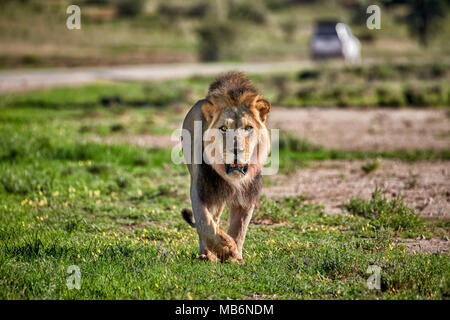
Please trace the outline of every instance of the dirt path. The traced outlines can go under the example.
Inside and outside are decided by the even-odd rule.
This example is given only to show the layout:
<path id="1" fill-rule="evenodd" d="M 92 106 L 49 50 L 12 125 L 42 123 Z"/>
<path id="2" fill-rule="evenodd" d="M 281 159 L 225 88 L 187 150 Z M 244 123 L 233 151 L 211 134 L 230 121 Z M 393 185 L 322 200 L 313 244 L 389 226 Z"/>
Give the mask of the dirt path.
<path id="1" fill-rule="evenodd" d="M 222 72 L 233 70 L 237 70 L 249 73 L 257 73 L 286 72 L 309 67 L 313 64 L 308 61 L 292 61 L 288 62 L 241 63 L 194 63 L 172 64 L 144 65 L 133 66 L 84 68 L 24 71 L 16 71 L 0 72 L 0 92 L 23 91 L 38 88 L 86 84 L 102 80 L 117 81 L 132 80 L 136 81 L 141 80 L 146 81 L 183 78 L 198 75 L 216 75 Z"/>
<path id="2" fill-rule="evenodd" d="M 413 208 L 424 217 L 433 217 L 450 218 L 450 162 L 427 162 L 407 163 L 390 160 L 381 160 L 381 165 L 379 169 L 369 174 L 365 174 L 361 169 L 365 161 L 329 161 L 316 162 L 313 167 L 298 169 L 296 173 L 290 176 L 282 175 L 272 177 L 275 185 L 263 188 L 263 192 L 267 195 L 275 197 L 286 196 L 303 195 L 308 201 L 325 205 L 327 213 L 342 213 L 341 205 L 353 197 L 369 198 L 376 186 L 380 187 L 385 195 L 391 198 L 398 195 L 402 195 L 409 206 Z"/>
<path id="3" fill-rule="evenodd" d="M 445 110 L 415 109 L 336 109 L 301 108 L 291 109 L 278 107 L 273 109 L 269 118 L 269 127 L 291 131 L 301 137 L 305 137 L 311 142 L 322 145 L 328 148 L 336 148 L 346 150 L 384 150 L 407 149 L 415 150 L 434 149 L 450 149 L 450 117 Z"/>

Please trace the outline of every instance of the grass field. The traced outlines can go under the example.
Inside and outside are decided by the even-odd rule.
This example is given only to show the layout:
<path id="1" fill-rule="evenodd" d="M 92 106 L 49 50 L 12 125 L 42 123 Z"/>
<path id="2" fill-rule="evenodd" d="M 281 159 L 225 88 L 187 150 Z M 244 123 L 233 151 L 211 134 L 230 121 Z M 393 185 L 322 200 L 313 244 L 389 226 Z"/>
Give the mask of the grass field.
<path id="1" fill-rule="evenodd" d="M 93 141 L 92 136 L 101 137 L 148 133 L 158 136 L 168 134 L 182 121 L 186 107 L 204 94 L 204 80 L 196 78 L 171 83 L 171 87 L 181 90 L 162 91 L 164 84 L 125 83 L 119 84 L 99 84 L 70 89 L 63 88 L 0 96 L 0 299 L 228 299 L 442 299 L 450 296 L 450 261 L 448 253 L 414 251 L 404 245 L 404 239 L 449 237 L 449 220 L 426 220 L 421 218 L 399 198 L 388 200 L 375 189 L 372 199 L 348 199 L 343 205 L 348 212 L 343 215 L 329 215 L 319 203 L 310 203 L 301 197 L 262 198 L 253 218 L 244 248 L 245 264 L 203 262 L 196 259 L 198 248 L 196 231 L 183 222 L 179 211 L 190 205 L 188 193 L 189 176 L 185 167 L 171 163 L 171 149 L 151 149 L 123 143 L 107 144 Z M 331 159 L 389 158 L 412 162 L 425 159 L 449 160 L 448 150 L 371 152 L 329 150 L 286 136 L 281 145 L 281 169 L 288 172 L 302 161 L 317 161 Z M 81 288 L 70 290 L 66 287 L 67 267 L 77 265 L 81 271 Z M 366 283 L 370 275 L 366 271 L 371 264 L 381 267 L 381 290 L 369 290 Z M 378 167 L 375 162 L 364 169 L 370 172 Z M 221 220 L 226 221 L 229 216 L 226 212 Z"/>

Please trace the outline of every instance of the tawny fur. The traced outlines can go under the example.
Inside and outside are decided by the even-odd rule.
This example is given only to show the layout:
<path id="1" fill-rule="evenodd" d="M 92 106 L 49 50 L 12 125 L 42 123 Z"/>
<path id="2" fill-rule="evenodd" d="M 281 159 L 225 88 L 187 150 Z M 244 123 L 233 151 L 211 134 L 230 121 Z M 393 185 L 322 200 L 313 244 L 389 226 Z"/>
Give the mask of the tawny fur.
<path id="1" fill-rule="evenodd" d="M 216 155 L 224 161 L 209 164 L 204 161 L 200 164 L 187 163 L 191 178 L 191 198 L 193 211 L 184 208 L 182 215 L 188 224 L 196 228 L 199 235 L 200 246 L 199 259 L 215 260 L 216 255 L 221 261 L 232 260 L 242 261 L 242 249 L 248 225 L 254 208 L 259 198 L 262 184 L 261 170 L 270 150 L 270 142 L 268 132 L 265 124 L 270 108 L 270 103 L 262 97 L 251 81 L 243 73 L 235 72 L 230 72 L 217 78 L 210 86 L 206 99 L 198 101 L 191 109 L 184 120 L 183 127 L 189 134 L 191 140 L 183 139 L 183 152 L 186 159 L 194 159 L 194 146 L 201 144 L 202 151 L 218 142 L 214 139 L 206 141 L 194 136 L 194 123 L 200 120 L 202 124 L 202 136 L 211 129 L 216 129 L 226 125 L 241 130 L 246 127 L 256 128 L 252 133 L 238 138 L 239 150 L 246 150 L 241 155 L 248 163 L 248 170 L 246 174 L 225 174 L 225 159 L 224 154 L 230 152 L 225 145 L 222 154 Z M 218 226 L 221 213 L 227 203 L 230 207 L 230 226 L 227 233 L 221 230 Z M 189 144 L 192 148 L 188 150 Z"/>

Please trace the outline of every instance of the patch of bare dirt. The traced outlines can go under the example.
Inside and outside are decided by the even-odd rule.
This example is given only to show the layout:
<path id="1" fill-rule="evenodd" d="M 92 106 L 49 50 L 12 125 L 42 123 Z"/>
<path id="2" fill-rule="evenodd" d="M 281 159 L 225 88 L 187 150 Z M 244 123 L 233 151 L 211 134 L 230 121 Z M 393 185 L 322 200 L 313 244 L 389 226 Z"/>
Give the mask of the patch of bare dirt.
<path id="1" fill-rule="evenodd" d="M 420 240 L 402 240 L 401 243 L 406 246 L 409 252 L 426 253 L 432 254 L 437 253 L 446 253 L 450 252 L 450 241 L 446 240 L 438 239 L 430 239 L 428 240 L 422 239 Z"/>
<path id="2" fill-rule="evenodd" d="M 391 198 L 399 195 L 403 196 L 407 205 L 419 212 L 422 217 L 429 217 L 450 218 L 450 162 L 426 162 L 407 163 L 391 160 L 380 160 L 380 168 L 374 172 L 366 175 L 360 167 L 367 161 L 329 160 L 314 163 L 314 166 L 300 169 L 293 175 L 279 175 L 272 177 L 274 185 L 263 188 L 263 192 L 268 196 L 276 197 L 302 195 L 308 200 L 312 202 L 325 205 L 327 213 L 342 213 L 341 205 L 353 197 L 369 198 L 377 185 L 387 197 Z"/>
<path id="3" fill-rule="evenodd" d="M 269 119 L 269 127 L 291 131 L 301 137 L 307 138 L 311 142 L 322 145 L 328 148 L 336 148 L 346 150 L 385 150 L 408 149 L 416 150 L 435 149 L 450 149 L 450 119 L 445 110 L 413 109 L 350 109 L 300 108 L 292 109 L 277 107 L 272 110 Z"/>

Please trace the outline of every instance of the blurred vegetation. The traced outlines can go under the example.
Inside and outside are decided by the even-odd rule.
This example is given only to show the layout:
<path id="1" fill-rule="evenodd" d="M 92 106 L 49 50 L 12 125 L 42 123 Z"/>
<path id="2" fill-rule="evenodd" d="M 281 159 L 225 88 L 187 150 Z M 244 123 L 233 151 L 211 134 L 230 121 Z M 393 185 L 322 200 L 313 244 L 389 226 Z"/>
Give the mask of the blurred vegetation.
<path id="1" fill-rule="evenodd" d="M 403 58 L 431 61 L 450 55 L 450 44 L 447 40 L 450 35 L 450 24 L 447 19 L 437 19 L 448 11 L 447 6 L 440 10 L 432 9 L 427 17 L 427 49 L 421 48 L 414 39 L 422 34 L 422 30 L 409 30 L 408 25 L 418 29 L 422 24 L 417 10 L 405 1 L 378 1 L 382 8 L 382 28 L 378 30 L 367 30 L 365 22 L 368 15 L 365 11 L 367 1 L 357 0 L 333 1 L 257 0 L 249 2 L 243 0 L 217 1 L 195 0 L 191 1 L 173 0 L 83 0 L 78 2 L 81 8 L 82 30 L 68 30 L 65 26 L 67 5 L 73 4 L 68 0 L 55 0 L 51 1 L 29 0 L 15 1 L 5 0 L 0 2 L 0 68 L 106 65 L 195 61 L 199 60 L 210 61 L 263 61 L 305 59 L 309 58 L 309 42 L 315 22 L 319 19 L 334 18 L 349 24 L 355 34 L 362 41 L 362 54 L 364 58 L 388 59 Z M 434 3 L 440 0 L 428 0 Z"/>
<path id="2" fill-rule="evenodd" d="M 410 30 L 411 36 L 418 38 L 422 46 L 426 47 L 429 44 L 430 38 L 435 37 L 437 33 L 439 33 L 443 26 L 442 26 L 448 14 L 448 1 L 444 0 L 412 0 L 407 4 L 408 8 L 408 15 L 404 18 Z"/>
<path id="3" fill-rule="evenodd" d="M 338 106 L 342 107 L 355 106 L 368 107 L 372 106 L 387 107 L 395 107 L 408 106 L 415 107 L 450 106 L 449 64 L 436 62 L 427 64 L 402 63 L 394 64 L 378 64 L 340 68 L 326 67 L 299 71 L 296 76 L 288 75 L 273 77 L 269 80 L 262 81 L 263 85 L 272 82 L 272 92 L 274 88 L 278 93 L 271 93 L 277 104 L 288 106 Z M 269 91 L 271 86 L 267 86 Z"/>
<path id="4" fill-rule="evenodd" d="M 142 13 L 144 9 L 146 2 L 145 0 L 115 0 L 116 2 L 117 14 L 120 16 L 136 16 Z"/>
<path id="5" fill-rule="evenodd" d="M 228 24 L 213 22 L 209 24 L 203 25 L 198 28 L 197 31 L 199 39 L 199 56 L 201 61 L 213 61 L 229 59 L 235 57 L 236 49 L 236 41 L 237 33 L 235 28 Z"/>

